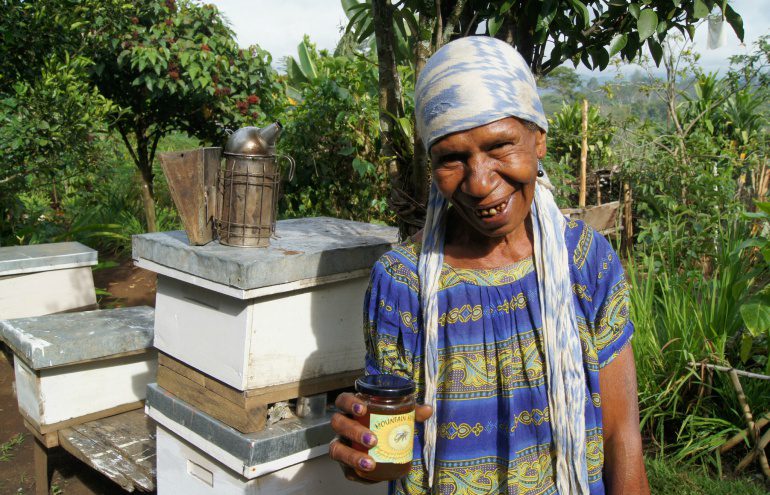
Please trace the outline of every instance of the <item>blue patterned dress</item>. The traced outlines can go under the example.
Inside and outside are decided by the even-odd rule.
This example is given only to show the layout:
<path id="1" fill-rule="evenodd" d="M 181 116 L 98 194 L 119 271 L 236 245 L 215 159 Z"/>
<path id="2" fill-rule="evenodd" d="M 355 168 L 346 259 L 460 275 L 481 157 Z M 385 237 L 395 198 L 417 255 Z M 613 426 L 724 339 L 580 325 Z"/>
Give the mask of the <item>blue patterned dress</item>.
<path id="1" fill-rule="evenodd" d="M 439 362 L 436 466 L 439 494 L 496 494 L 535 495 L 556 493 L 548 401 L 545 384 L 538 290 L 532 259 L 528 258 L 497 269 L 457 269 L 445 264 L 442 270 L 439 295 Z M 602 416 L 599 373 L 629 342 L 634 328 L 629 319 L 628 287 L 618 257 L 605 238 L 580 221 L 569 221 L 565 234 L 570 260 L 570 269 L 587 379 L 586 426 L 588 476 L 592 495 L 604 494 L 602 475 L 603 461 Z M 417 268 L 418 246 L 408 241 L 382 256 L 374 266 L 365 302 L 366 371 L 370 374 L 392 373 L 416 380 L 419 400 L 424 389 L 422 354 L 424 345 L 420 324 Z M 428 490 L 423 466 L 421 428 L 418 424 L 414 447 L 414 459 L 410 475 L 390 484 L 390 494 L 425 494 Z"/>

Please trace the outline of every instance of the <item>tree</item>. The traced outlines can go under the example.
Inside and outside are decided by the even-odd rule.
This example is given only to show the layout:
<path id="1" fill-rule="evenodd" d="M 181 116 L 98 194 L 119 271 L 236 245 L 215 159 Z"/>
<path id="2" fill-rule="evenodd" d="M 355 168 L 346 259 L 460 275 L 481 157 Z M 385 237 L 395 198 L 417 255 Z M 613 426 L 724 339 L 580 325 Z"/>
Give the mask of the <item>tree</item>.
<path id="1" fill-rule="evenodd" d="M 427 57 L 452 39 L 475 34 L 480 31 L 507 41 L 521 53 L 537 76 L 545 75 L 567 61 L 590 68 L 606 69 L 612 56 L 618 54 L 625 60 L 632 60 L 648 48 L 657 64 L 661 62 L 663 52 L 661 43 L 670 31 L 675 30 L 692 37 L 697 23 L 718 6 L 741 40 L 743 36 L 742 19 L 726 1 L 706 0 L 646 0 L 642 2 L 630 2 L 626 0 L 525 0 L 520 1 L 458 0 L 427 2 L 420 0 L 403 0 L 396 5 L 389 0 L 341 0 L 349 17 L 348 29 L 356 33 L 361 40 L 373 35 L 376 39 L 379 73 L 382 146 L 383 159 L 392 161 L 394 198 L 407 197 L 413 201 L 424 202 L 427 181 L 426 158 L 421 152 L 420 136 L 415 133 L 410 152 L 395 150 L 397 120 L 405 115 L 401 80 L 398 69 L 398 63 L 411 65 L 411 76 L 416 79 Z M 398 211 L 402 233 L 415 230 L 415 220 Z M 394 156 L 409 157 L 409 161 L 397 160 Z"/>
<path id="2" fill-rule="evenodd" d="M 171 131 L 183 131 L 210 142 L 222 142 L 226 128 L 265 122 L 280 106 L 281 89 L 271 68 L 269 54 L 255 46 L 245 50 L 239 49 L 231 30 L 213 5 L 201 5 L 185 0 L 144 0 L 127 4 L 117 0 L 113 0 L 91 19 L 87 31 L 89 54 L 95 62 L 90 71 L 90 79 L 103 95 L 119 106 L 120 110 L 112 114 L 111 127 L 118 131 L 141 175 L 142 191 L 148 231 L 156 231 L 153 179 L 153 163 L 158 141 Z"/>

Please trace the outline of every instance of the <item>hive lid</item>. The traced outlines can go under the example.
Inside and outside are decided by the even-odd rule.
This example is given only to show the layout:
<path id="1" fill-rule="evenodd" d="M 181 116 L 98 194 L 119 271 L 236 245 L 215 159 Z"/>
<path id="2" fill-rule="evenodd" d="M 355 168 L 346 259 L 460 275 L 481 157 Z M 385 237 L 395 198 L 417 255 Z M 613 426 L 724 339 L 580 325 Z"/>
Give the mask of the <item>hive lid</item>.
<path id="1" fill-rule="evenodd" d="M 0 338 L 9 345 L 15 354 L 35 370 L 107 358 L 112 356 L 134 354 L 152 348 L 154 329 L 154 310 L 150 306 L 134 307 L 49 315 L 0 321 Z"/>
<path id="2" fill-rule="evenodd" d="M 97 264 L 97 251 L 77 242 L 63 242 L 34 245 L 0 247 L 0 276 L 14 275 L 85 266 L 91 266 Z"/>
<path id="3" fill-rule="evenodd" d="M 252 478 L 265 473 L 261 466 L 295 454 L 316 448 L 325 448 L 335 435 L 330 425 L 330 421 L 332 413 L 330 409 L 322 416 L 314 418 L 295 418 L 282 420 L 256 433 L 244 434 L 213 418 L 166 391 L 155 383 L 150 383 L 147 388 L 146 399 L 146 411 L 149 416 L 168 429 L 182 436 L 188 441 L 200 449 L 218 458 L 230 468 L 248 478 Z M 227 455 L 220 455 L 216 452 L 211 452 L 212 448 L 222 450 Z"/>
<path id="4" fill-rule="evenodd" d="M 313 286 L 312 280 L 361 270 L 368 271 L 382 254 L 391 248 L 398 239 L 397 228 L 326 217 L 317 217 L 277 221 L 276 236 L 266 248 L 245 248 L 224 246 L 215 241 L 205 246 L 191 246 L 182 231 L 143 234 L 133 237 L 133 257 L 137 265 L 188 282 L 196 283 L 195 279 L 212 282 L 226 288 L 250 290 L 298 281 L 309 281 L 304 287 Z M 211 289 L 226 292 L 221 288 L 206 286 Z"/>

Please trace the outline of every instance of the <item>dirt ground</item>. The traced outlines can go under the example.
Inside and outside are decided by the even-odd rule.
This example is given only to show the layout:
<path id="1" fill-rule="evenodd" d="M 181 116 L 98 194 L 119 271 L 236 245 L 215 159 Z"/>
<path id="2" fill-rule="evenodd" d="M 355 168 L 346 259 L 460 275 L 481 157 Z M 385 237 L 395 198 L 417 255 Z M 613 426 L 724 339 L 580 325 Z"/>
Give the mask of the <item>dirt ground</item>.
<path id="1" fill-rule="evenodd" d="M 24 427 L 13 388 L 13 362 L 6 349 L 0 355 L 0 495 L 23 494 L 35 494 L 33 449 L 33 438 Z M 134 267 L 129 259 L 114 267 L 101 269 L 94 272 L 94 281 L 97 288 L 107 291 L 110 295 L 99 296 L 100 308 L 124 307 L 142 305 L 154 306 L 156 278 L 154 273 Z M 53 471 L 50 493 L 54 495 L 109 495 L 126 493 L 117 485 L 59 448 L 50 449 L 51 467 Z M 18 443 L 18 435 L 22 435 L 22 440 Z"/>

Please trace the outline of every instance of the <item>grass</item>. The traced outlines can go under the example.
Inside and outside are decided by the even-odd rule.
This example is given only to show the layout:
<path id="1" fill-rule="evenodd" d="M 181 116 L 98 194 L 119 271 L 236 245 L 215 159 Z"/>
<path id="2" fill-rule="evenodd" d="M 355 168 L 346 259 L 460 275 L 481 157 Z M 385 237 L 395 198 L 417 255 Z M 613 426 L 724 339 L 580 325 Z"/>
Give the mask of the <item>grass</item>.
<path id="1" fill-rule="evenodd" d="M 700 471 L 674 464 L 667 460 L 661 460 L 648 457 L 645 462 L 652 495 L 767 495 L 770 491 L 770 487 L 760 480 L 756 481 L 747 478 L 730 480 L 720 480 L 707 475 Z"/>
<path id="2" fill-rule="evenodd" d="M 22 433 L 18 433 L 6 442 L 0 445 L 0 461 L 10 461 L 13 457 L 13 451 L 21 445 L 25 439 L 25 435 Z"/>
<path id="3" fill-rule="evenodd" d="M 715 234 L 712 272 L 704 276 L 698 267 L 688 269 L 679 265 L 678 248 L 670 238 L 658 241 L 646 255 L 640 255 L 629 264 L 627 272 L 633 289 L 631 293 L 631 318 L 635 325 L 634 352 L 636 357 L 642 427 L 646 436 L 651 438 L 656 454 L 677 461 L 706 463 L 719 470 L 719 462 L 714 453 L 715 448 L 736 432 L 745 427 L 735 393 L 726 374 L 697 372 L 688 363 L 705 361 L 718 364 L 742 366 L 733 343 L 742 330 L 739 308 L 757 286 L 756 273 L 739 247 L 747 232 L 746 226 L 726 226 Z M 770 410 L 767 393 L 749 380 L 742 380 L 749 403 L 757 413 Z M 671 231 L 676 233 L 676 226 L 672 225 Z"/>

